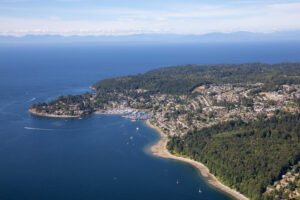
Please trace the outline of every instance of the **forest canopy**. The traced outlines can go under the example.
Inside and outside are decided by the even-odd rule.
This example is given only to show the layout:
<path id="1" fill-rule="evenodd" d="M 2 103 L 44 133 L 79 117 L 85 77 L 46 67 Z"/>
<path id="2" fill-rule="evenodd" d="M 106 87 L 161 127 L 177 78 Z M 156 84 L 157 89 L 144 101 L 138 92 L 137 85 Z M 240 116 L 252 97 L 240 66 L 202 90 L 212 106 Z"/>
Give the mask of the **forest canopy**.
<path id="1" fill-rule="evenodd" d="M 273 64 L 251 63 L 249 64 L 231 64 L 209 65 L 186 65 L 182 66 L 168 67 L 152 70 L 143 74 L 107 79 L 96 82 L 93 87 L 100 92 L 107 91 L 118 91 L 140 89 L 144 89 L 154 93 L 187 94 L 193 91 L 193 89 L 199 86 L 209 84 L 222 84 L 229 83 L 233 84 L 242 83 L 264 83 L 265 90 L 272 90 L 276 89 L 276 86 L 284 84 L 300 84 L 300 63 L 287 63 Z"/>
<path id="2" fill-rule="evenodd" d="M 242 121 L 232 121 L 199 130 L 194 130 L 181 137 L 177 136 L 171 138 L 166 147 L 172 152 L 179 155 L 188 157 L 205 164 L 210 170 L 215 175 L 228 186 L 235 188 L 252 199 L 263 199 L 262 193 L 265 191 L 266 187 L 274 181 L 279 179 L 287 170 L 291 166 L 297 163 L 300 159 L 300 114 L 293 115 L 286 113 L 281 113 L 268 119 L 261 119 L 250 123 L 246 123 Z"/>

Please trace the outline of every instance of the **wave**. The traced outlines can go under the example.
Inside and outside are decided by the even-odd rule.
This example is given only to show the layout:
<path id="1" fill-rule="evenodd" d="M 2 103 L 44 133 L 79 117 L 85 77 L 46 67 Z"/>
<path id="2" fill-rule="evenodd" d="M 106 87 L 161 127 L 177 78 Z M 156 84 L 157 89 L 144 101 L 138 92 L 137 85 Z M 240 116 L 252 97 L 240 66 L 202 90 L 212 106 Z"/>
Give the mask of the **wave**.
<path id="1" fill-rule="evenodd" d="M 41 128 L 29 127 L 25 126 L 24 129 L 29 130 L 36 130 L 47 131 L 51 131 L 55 129 L 47 129 Z"/>

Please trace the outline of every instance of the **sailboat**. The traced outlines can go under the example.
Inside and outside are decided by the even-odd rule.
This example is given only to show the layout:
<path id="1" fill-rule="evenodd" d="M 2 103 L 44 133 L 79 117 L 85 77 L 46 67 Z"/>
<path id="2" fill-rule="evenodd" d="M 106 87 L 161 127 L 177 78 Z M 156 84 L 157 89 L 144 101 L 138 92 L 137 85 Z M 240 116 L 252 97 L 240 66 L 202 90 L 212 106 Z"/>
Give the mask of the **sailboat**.
<path id="1" fill-rule="evenodd" d="M 178 185 L 179 183 L 178 178 L 176 182 Z"/>
<path id="2" fill-rule="evenodd" d="M 201 193 L 202 193 L 201 189 L 199 188 L 198 192 Z"/>

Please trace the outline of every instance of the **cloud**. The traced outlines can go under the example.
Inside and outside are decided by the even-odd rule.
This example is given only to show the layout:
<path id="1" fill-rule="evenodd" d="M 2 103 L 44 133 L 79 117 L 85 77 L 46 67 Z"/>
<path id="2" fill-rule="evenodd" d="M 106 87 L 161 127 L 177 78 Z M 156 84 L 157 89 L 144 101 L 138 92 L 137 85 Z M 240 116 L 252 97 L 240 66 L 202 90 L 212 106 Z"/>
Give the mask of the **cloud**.
<path id="1" fill-rule="evenodd" d="M 12 15 L 8 16 L 0 15 L 0 34 L 5 35 L 14 35 L 19 36 L 29 34 L 50 34 L 73 35 L 124 35 L 142 33 L 164 33 L 187 34 L 201 34 L 213 32 L 232 32 L 239 31 L 262 32 L 269 32 L 285 30 L 293 30 L 300 29 L 300 12 L 300 3 L 295 2 L 285 3 L 278 1 L 274 3 L 260 4 L 256 4 L 251 1 L 245 7 L 245 2 L 241 3 L 227 4 L 175 4 L 159 9 L 139 9 L 115 7 L 75 8 L 55 8 L 51 9 L 47 8 L 47 12 L 42 12 L 41 17 L 21 17 Z"/>

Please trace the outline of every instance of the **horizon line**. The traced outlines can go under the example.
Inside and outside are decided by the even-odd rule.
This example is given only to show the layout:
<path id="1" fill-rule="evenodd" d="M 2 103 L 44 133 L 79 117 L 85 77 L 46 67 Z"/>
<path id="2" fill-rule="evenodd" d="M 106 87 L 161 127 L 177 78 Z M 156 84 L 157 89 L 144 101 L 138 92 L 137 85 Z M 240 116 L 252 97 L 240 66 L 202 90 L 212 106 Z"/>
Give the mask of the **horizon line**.
<path id="1" fill-rule="evenodd" d="M 116 34 L 110 33 L 112 34 L 89 33 L 85 34 L 75 33 L 71 34 L 61 33 L 28 33 L 24 34 L 16 33 L 10 33 L 0 32 L 0 37 L 6 37 L 23 38 L 29 36 L 56 36 L 68 38 L 69 37 L 115 37 L 136 36 L 148 35 L 157 36 L 171 35 L 178 36 L 203 36 L 210 35 L 214 34 L 227 35 L 238 33 L 243 33 L 256 34 L 267 35 L 277 33 L 291 33 L 300 32 L 300 29 L 297 29 L 293 30 L 277 30 L 270 32 L 262 32 L 246 31 L 240 30 L 242 31 L 222 32 L 216 32 L 218 31 L 203 33 L 194 33 L 196 34 L 188 33 L 190 34 L 184 33 L 159 33 L 157 32 L 153 33 L 149 32 L 141 33 L 122 33 Z"/>

